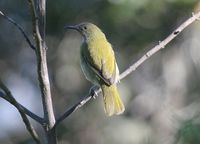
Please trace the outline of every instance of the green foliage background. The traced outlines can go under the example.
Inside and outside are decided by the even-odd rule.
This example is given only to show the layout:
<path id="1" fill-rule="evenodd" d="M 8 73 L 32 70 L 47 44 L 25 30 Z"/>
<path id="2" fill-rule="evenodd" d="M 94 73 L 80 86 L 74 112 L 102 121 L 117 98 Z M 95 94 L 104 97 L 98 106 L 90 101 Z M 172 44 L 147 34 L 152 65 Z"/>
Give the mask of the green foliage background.
<path id="1" fill-rule="evenodd" d="M 147 61 L 135 72 L 123 80 L 119 85 L 120 92 L 126 105 L 126 111 L 124 115 L 111 117 L 106 117 L 103 111 L 101 97 L 91 101 L 68 118 L 58 128 L 58 138 L 61 144 L 72 144 L 76 143 L 81 144 L 91 143 L 96 144 L 165 144 L 200 144 L 199 135 L 200 131 L 198 114 L 199 104 L 200 81 L 199 76 L 200 64 L 199 57 L 200 49 L 199 28 L 200 24 L 196 23 L 187 29 L 162 51 L 157 54 Z M 62 28 L 66 25 L 73 25 L 84 21 L 93 22 L 101 28 L 113 46 L 116 54 L 116 58 L 121 72 L 134 62 L 146 52 L 167 36 L 179 25 L 185 20 L 191 16 L 194 11 L 200 10 L 200 4 L 199 0 L 70 0 L 47 0 L 47 28 L 48 62 L 54 106 L 56 116 L 59 116 L 63 111 L 88 93 L 91 84 L 85 80 L 80 68 L 79 61 L 79 48 L 81 41 L 80 35 L 71 31 L 66 31 Z M 42 107 L 37 80 L 36 65 L 36 61 L 34 53 L 29 47 L 19 31 L 11 24 L 0 16 L 0 76 L 11 90 L 18 101 L 31 109 L 38 114 L 42 116 Z M 16 110 L 2 99 L 0 99 L 0 136 L 0 143 L 9 144 L 15 143 L 26 144 L 33 143 L 24 126 Z M 0 10 L 21 24 L 32 40 L 31 18 L 27 1 L 23 0 L 0 0 Z M 44 135 L 39 125 L 33 122 L 41 137 Z"/>

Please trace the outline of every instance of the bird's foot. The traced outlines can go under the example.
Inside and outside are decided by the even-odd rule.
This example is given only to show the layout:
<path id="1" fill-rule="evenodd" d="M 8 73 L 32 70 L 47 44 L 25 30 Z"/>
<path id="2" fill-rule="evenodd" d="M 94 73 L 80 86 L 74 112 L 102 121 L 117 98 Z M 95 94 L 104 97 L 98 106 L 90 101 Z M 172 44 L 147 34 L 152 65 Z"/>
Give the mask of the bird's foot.
<path id="1" fill-rule="evenodd" d="M 97 92 L 99 88 L 99 86 L 95 85 L 92 87 L 91 87 L 89 92 L 91 96 L 92 96 L 95 100 L 98 95 L 98 92 Z"/>

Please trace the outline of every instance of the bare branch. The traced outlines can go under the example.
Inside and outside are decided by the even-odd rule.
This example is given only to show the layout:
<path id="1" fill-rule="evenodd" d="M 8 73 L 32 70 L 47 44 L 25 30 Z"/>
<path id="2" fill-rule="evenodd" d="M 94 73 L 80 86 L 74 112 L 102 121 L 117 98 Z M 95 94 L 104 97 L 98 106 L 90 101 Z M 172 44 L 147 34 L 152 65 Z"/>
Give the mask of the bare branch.
<path id="1" fill-rule="evenodd" d="M 18 102 L 16 101 L 21 108 L 24 112 L 24 113 L 36 121 L 42 125 L 43 125 L 44 122 L 43 119 L 34 113 L 32 112 L 28 109 L 22 105 Z M 7 101 L 11 103 L 11 102 L 10 98 L 6 95 L 2 93 L 1 93 L 0 97 L 1 97 Z"/>
<path id="2" fill-rule="evenodd" d="M 19 103 L 18 103 L 21 108 L 22 108 L 26 115 L 27 115 L 42 125 L 44 125 L 44 121 L 43 118 L 40 117 L 25 107 Z"/>
<path id="3" fill-rule="evenodd" d="M 188 19 L 183 23 L 175 30 L 165 39 L 163 41 L 159 42 L 159 44 L 154 47 L 149 51 L 135 63 L 132 65 L 127 69 L 120 75 L 120 79 L 122 79 L 128 75 L 132 72 L 136 70 L 137 66 L 138 67 L 145 61 L 153 55 L 160 50 L 165 48 L 166 45 L 170 42 L 187 27 L 195 21 L 199 19 L 200 17 L 200 12 L 199 12 L 195 14 L 194 14 Z"/>
<path id="4" fill-rule="evenodd" d="M 132 65 L 122 73 L 120 74 L 119 81 L 126 77 L 127 76 L 132 72 L 136 70 L 136 68 L 137 68 L 145 61 L 157 52 L 162 49 L 170 42 L 181 32 L 187 27 L 195 21 L 200 19 L 200 12 L 194 14 L 182 24 L 172 33 L 165 39 L 163 41 L 159 42 L 159 44 L 154 47 L 150 50 L 135 63 Z M 77 103 L 73 106 L 67 110 L 57 119 L 55 127 L 67 117 L 85 104 L 93 97 L 95 96 L 90 94 L 88 95 L 82 99 Z M 94 92 L 97 94 L 101 92 L 100 88 Z"/>
<path id="5" fill-rule="evenodd" d="M 44 48 L 43 40 L 40 33 L 39 29 L 39 25 L 38 18 L 36 12 L 34 0 L 28 0 L 30 5 L 32 17 L 33 23 L 33 31 L 37 46 L 36 53 L 38 65 L 38 77 L 40 85 L 40 87 L 42 95 L 43 104 L 44 114 L 44 118 L 48 124 L 46 125 L 50 128 L 52 128 L 55 123 L 55 119 L 53 110 L 51 96 L 49 79 L 48 72 L 47 64 L 46 59 L 46 48 Z M 46 26 L 42 27 L 45 28 L 45 27 Z M 42 4 L 44 3 L 43 1 Z M 40 0 L 42 1 L 44 0 Z M 43 7 L 45 7 L 44 5 Z M 44 9 L 43 11 L 45 11 Z"/>
<path id="6" fill-rule="evenodd" d="M 29 46 L 34 50 L 35 50 L 35 46 L 33 45 L 31 41 L 28 37 L 28 36 L 20 25 L 11 18 L 7 16 L 1 11 L 0 10 L 0 15 L 1 15 L 7 20 L 15 26 L 17 27 L 24 37 Z"/>
<path id="7" fill-rule="evenodd" d="M 39 0 L 39 4 L 38 2 L 39 8 L 40 19 L 41 17 L 40 21 L 41 19 L 40 24 L 41 22 L 40 27 L 41 36 L 43 40 L 43 45 L 44 43 L 43 48 L 45 46 L 45 42 L 46 32 L 46 0 Z"/>
<path id="8" fill-rule="evenodd" d="M 91 100 L 91 98 L 95 95 L 88 94 L 90 95 L 88 95 L 83 98 L 73 106 L 70 108 L 65 111 L 67 112 L 63 112 L 65 113 L 59 117 L 56 121 L 55 127 L 67 117 L 78 109 L 80 108 L 90 100 Z M 101 89 L 100 88 L 94 92 L 98 93 L 97 94 L 101 92 Z"/>
<path id="9" fill-rule="evenodd" d="M 55 129 L 53 129 L 55 124 L 55 116 L 54 114 L 52 100 L 51 95 L 49 78 L 48 73 L 47 61 L 46 54 L 47 48 L 45 44 L 45 40 L 46 16 L 46 0 L 38 0 L 39 10 L 38 14 L 37 14 L 34 0 L 28 0 L 32 17 L 33 31 L 33 35 L 34 35 L 37 47 L 36 49 L 37 63 L 38 78 L 39 82 L 42 100 L 43 106 L 45 124 L 44 127 L 47 138 L 48 143 L 51 144 L 56 144 L 57 142 Z M 38 15 L 41 17 L 39 19 Z"/>
<path id="10" fill-rule="evenodd" d="M 15 107 L 19 112 L 24 122 L 24 125 L 25 123 L 27 129 L 34 140 L 37 144 L 40 144 L 40 141 L 38 136 L 35 130 L 27 117 L 23 108 L 21 107 L 13 96 L 9 89 L 0 81 L 0 88 L 4 91 L 5 95 L 1 92 L 0 93 L 0 97 L 4 98 L 6 100 L 14 106 L 15 106 Z"/>

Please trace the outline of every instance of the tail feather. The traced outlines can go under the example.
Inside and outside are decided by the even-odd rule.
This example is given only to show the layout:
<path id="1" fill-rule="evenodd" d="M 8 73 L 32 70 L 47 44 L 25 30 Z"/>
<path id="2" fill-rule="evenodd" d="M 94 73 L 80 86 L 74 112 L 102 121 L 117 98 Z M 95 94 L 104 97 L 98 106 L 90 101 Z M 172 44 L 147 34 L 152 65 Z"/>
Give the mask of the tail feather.
<path id="1" fill-rule="evenodd" d="M 102 85 L 101 87 L 102 89 L 104 101 L 104 107 L 105 111 L 108 116 L 111 116 L 115 114 L 118 115 L 124 112 L 125 108 L 124 109 L 124 105 L 119 95 L 116 85 L 106 86 L 108 85 Z"/>

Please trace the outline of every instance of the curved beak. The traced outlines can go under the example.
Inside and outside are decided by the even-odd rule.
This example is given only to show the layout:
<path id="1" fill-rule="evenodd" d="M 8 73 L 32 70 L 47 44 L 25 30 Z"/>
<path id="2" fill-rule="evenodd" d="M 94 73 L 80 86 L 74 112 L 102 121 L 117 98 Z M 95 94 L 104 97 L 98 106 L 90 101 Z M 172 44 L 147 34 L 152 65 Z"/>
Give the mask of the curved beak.
<path id="1" fill-rule="evenodd" d="M 68 25 L 63 28 L 65 29 L 71 29 L 79 31 L 78 26 L 74 25 L 76 26 L 68 26 Z"/>

